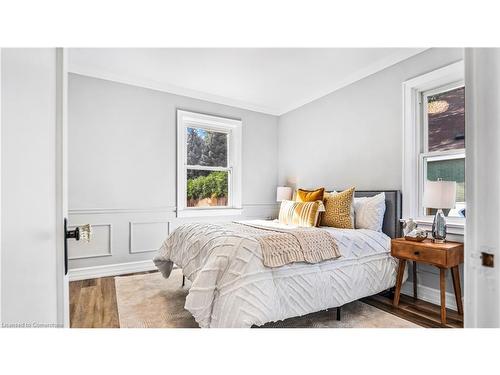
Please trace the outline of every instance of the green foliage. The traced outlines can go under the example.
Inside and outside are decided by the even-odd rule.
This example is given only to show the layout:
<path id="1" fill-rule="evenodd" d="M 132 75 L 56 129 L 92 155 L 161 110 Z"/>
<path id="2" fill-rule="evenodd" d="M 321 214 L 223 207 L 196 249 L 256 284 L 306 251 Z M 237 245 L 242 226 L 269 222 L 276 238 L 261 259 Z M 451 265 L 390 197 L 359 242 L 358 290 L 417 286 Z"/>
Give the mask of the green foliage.
<path id="1" fill-rule="evenodd" d="M 443 160 L 428 162 L 427 165 L 427 180 L 436 181 L 439 177 L 445 181 L 457 181 L 457 202 L 465 202 L 465 159 L 451 159 L 449 160 Z"/>
<path id="2" fill-rule="evenodd" d="M 187 199 L 193 199 L 216 198 L 226 197 L 228 193 L 227 189 L 228 183 L 228 172 L 214 171 L 205 176 L 201 176 L 187 180 Z"/>

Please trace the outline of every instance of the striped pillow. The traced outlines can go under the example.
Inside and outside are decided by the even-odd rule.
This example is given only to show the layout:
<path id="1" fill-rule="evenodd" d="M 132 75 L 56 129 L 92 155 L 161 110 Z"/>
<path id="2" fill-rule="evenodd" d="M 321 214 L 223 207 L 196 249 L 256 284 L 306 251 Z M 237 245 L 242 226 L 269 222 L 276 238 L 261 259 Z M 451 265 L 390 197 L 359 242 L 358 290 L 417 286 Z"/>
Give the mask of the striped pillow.
<path id="1" fill-rule="evenodd" d="M 312 227 L 316 226 L 318 220 L 319 208 L 322 201 L 308 202 L 300 202 L 288 201 L 286 200 L 281 203 L 279 215 L 279 222 L 283 224 L 290 225 L 295 225 L 303 227 Z"/>

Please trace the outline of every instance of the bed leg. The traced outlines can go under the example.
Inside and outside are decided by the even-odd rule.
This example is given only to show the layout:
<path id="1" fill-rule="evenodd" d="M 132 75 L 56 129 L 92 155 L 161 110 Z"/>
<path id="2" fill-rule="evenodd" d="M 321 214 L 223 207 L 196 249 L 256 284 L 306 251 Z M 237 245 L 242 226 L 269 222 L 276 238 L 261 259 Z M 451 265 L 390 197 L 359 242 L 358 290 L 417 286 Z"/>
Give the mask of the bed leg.
<path id="1" fill-rule="evenodd" d="M 340 306 L 336 308 L 336 320 L 339 321 L 341 320 L 341 308 Z"/>
<path id="2" fill-rule="evenodd" d="M 186 286 L 185 285 L 185 277 L 183 274 L 182 281 L 182 287 Z"/>

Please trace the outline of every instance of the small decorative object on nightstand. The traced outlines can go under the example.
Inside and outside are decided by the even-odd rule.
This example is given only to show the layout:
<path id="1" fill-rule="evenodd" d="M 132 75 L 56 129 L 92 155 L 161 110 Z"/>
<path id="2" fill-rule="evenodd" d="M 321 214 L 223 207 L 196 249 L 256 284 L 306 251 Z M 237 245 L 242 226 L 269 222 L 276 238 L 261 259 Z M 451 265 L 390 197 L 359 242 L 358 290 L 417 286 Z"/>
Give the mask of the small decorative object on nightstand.
<path id="1" fill-rule="evenodd" d="M 425 230 L 417 228 L 415 228 L 415 229 L 405 235 L 404 239 L 411 241 L 420 242 L 424 241 L 427 237 L 427 233 Z"/>
<path id="2" fill-rule="evenodd" d="M 459 314 L 463 316 L 463 311 L 459 271 L 458 264 L 463 263 L 464 255 L 464 250 L 463 243 L 454 242 L 436 243 L 428 239 L 421 242 L 416 242 L 408 241 L 403 238 L 399 238 L 391 240 L 391 255 L 399 259 L 399 265 L 397 273 L 396 287 L 393 304 L 396 308 L 399 305 L 400 293 L 406 262 L 409 260 L 413 261 L 413 275 L 414 297 L 417 298 L 417 293 L 416 262 L 420 262 L 436 266 L 440 269 L 441 320 L 442 325 L 446 325 L 446 299 L 445 295 L 446 289 L 446 270 L 451 269 L 457 309 Z"/>
<path id="3" fill-rule="evenodd" d="M 403 232 L 405 236 L 412 231 L 417 228 L 417 223 L 412 219 L 414 218 L 410 218 L 405 220 L 403 219 L 400 220 L 401 224 L 402 224 Z"/>
<path id="4" fill-rule="evenodd" d="M 446 220 L 442 209 L 450 209 L 455 207 L 456 195 L 456 181 L 443 181 L 439 178 L 438 181 L 426 181 L 425 185 L 423 201 L 423 206 L 427 208 L 433 208 L 437 209 L 433 222 L 432 229 L 432 234 L 435 243 L 441 243 L 445 242 L 446 236 Z"/>
<path id="5" fill-rule="evenodd" d="M 405 220 L 401 218 L 400 222 L 402 223 L 403 233 L 406 240 L 421 242 L 427 238 L 427 231 L 423 230 L 424 229 L 417 228 L 417 223 L 411 218 Z"/>

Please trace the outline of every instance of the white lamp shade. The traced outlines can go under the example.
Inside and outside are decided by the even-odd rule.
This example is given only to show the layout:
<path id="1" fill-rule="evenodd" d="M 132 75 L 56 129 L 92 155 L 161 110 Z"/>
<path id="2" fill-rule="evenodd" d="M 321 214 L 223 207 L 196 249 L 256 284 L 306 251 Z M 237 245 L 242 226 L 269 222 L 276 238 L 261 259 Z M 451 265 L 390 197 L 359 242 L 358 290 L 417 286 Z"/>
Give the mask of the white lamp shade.
<path id="1" fill-rule="evenodd" d="M 277 195 L 276 199 L 278 202 L 286 200 L 291 200 L 292 196 L 292 188 L 290 187 L 282 186 L 278 186 L 277 189 Z"/>
<path id="2" fill-rule="evenodd" d="M 423 206 L 427 208 L 444 209 L 450 209 L 455 207 L 456 197 L 456 181 L 426 181 L 424 191 L 423 202 Z"/>

